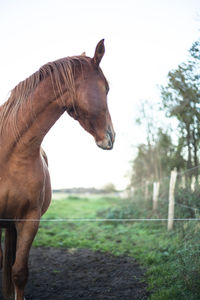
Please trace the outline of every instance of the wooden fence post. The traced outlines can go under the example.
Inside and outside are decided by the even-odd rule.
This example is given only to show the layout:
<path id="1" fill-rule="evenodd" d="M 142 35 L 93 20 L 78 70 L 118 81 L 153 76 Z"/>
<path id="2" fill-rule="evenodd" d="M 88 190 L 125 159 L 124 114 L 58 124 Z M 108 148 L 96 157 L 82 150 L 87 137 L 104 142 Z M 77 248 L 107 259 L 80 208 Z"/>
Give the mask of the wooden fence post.
<path id="1" fill-rule="evenodd" d="M 175 199 L 174 195 L 176 180 L 177 176 L 177 172 L 175 168 L 174 170 L 171 171 L 170 183 L 169 190 L 169 199 L 168 216 L 168 230 L 172 230 L 173 229 L 174 219 L 174 211 Z"/>
<path id="2" fill-rule="evenodd" d="M 159 193 L 160 183 L 158 182 L 154 182 L 153 185 L 153 211 L 156 212 L 158 207 L 158 201 Z"/>
<path id="3" fill-rule="evenodd" d="M 191 185 L 191 189 L 194 193 L 196 185 L 196 180 L 195 176 L 192 176 Z"/>

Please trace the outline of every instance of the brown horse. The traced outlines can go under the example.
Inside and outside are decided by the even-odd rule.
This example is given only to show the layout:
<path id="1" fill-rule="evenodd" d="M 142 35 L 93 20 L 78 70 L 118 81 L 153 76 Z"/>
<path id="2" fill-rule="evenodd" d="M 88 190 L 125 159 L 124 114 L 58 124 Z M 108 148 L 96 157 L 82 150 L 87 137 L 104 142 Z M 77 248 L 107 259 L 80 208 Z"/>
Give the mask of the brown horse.
<path id="1" fill-rule="evenodd" d="M 94 57 L 90 58 L 84 55 L 64 58 L 44 65 L 35 73 L 14 88 L 7 102 L 0 107 L 0 227 L 5 229 L 5 249 L 3 257 L 3 293 L 5 298 L 9 299 L 15 295 L 15 300 L 24 300 L 24 290 L 28 277 L 28 257 L 31 246 L 38 229 L 40 219 L 47 209 L 51 200 L 51 188 L 45 152 L 41 154 L 41 142 L 48 131 L 65 111 L 79 122 L 81 126 L 93 136 L 97 145 L 103 149 L 112 149 L 115 136 L 107 104 L 108 83 L 99 65 L 105 51 L 103 39 L 96 46 Z M 2 250 L 0 246 L 0 263 L 2 266 Z"/>

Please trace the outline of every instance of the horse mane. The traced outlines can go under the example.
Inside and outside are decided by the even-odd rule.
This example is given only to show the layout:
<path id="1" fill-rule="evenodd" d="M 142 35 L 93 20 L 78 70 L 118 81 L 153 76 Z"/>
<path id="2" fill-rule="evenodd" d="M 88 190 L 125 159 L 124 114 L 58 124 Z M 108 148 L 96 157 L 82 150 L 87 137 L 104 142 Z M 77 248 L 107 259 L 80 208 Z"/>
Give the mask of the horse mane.
<path id="1" fill-rule="evenodd" d="M 0 134 L 3 130 L 8 124 L 9 119 L 10 120 L 9 125 L 11 130 L 15 131 L 16 136 L 18 132 L 17 125 L 17 117 L 18 113 L 21 108 L 23 103 L 30 101 L 31 103 L 33 93 L 37 87 L 43 80 L 49 76 L 51 77 L 52 84 L 54 92 L 58 90 L 60 98 L 62 94 L 62 88 L 63 82 L 67 88 L 70 95 L 73 100 L 75 99 L 75 80 L 74 76 L 77 65 L 80 66 L 82 72 L 84 65 L 89 66 L 90 59 L 85 56 L 73 56 L 71 57 L 67 57 L 48 63 L 44 65 L 37 71 L 29 77 L 23 81 L 18 84 L 11 92 L 10 96 L 6 102 L 0 107 Z"/>

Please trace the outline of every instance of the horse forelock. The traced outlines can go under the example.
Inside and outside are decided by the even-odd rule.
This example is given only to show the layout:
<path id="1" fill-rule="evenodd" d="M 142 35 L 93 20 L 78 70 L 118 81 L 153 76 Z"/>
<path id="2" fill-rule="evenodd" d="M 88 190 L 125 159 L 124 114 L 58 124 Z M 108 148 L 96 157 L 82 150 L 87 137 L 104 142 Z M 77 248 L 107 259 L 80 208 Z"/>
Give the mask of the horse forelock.
<path id="1" fill-rule="evenodd" d="M 3 130 L 8 124 L 10 130 L 14 131 L 16 138 L 18 133 L 17 120 L 17 116 L 20 109 L 22 109 L 23 104 L 29 101 L 31 103 L 33 98 L 31 96 L 40 83 L 49 76 L 51 77 L 52 86 L 54 91 L 57 90 L 62 101 L 63 83 L 67 89 L 73 102 L 76 96 L 75 83 L 75 79 L 74 75 L 76 66 L 80 67 L 81 72 L 84 66 L 89 64 L 90 59 L 85 56 L 74 56 L 72 57 L 68 57 L 51 62 L 44 65 L 37 71 L 29 77 L 23 81 L 18 84 L 11 92 L 9 99 L 0 107 L 0 134 Z"/>

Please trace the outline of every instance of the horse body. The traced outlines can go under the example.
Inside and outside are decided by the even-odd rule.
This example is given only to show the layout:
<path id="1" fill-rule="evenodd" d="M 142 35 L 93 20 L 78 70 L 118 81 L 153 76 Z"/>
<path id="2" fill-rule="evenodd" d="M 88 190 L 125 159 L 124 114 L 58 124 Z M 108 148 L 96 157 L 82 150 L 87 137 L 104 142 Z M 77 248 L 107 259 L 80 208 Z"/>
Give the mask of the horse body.
<path id="1" fill-rule="evenodd" d="M 0 227 L 6 227 L 6 238 L 5 247 L 9 248 L 11 243 L 17 244 L 17 248 L 11 253 L 9 249 L 5 249 L 5 255 L 11 256 L 4 261 L 3 290 L 5 297 L 9 299 L 13 293 L 13 288 L 12 283 L 14 283 L 15 289 L 15 299 L 19 300 L 24 299 L 24 287 L 27 281 L 28 275 L 28 270 L 27 263 L 29 251 L 39 225 L 39 220 L 50 204 L 51 198 L 51 187 L 49 174 L 47 164 L 43 156 L 41 155 L 40 146 L 42 139 L 41 131 L 43 127 L 39 127 L 45 124 L 43 134 L 52 120 L 47 122 L 40 122 L 39 117 L 35 116 L 37 120 L 37 125 L 35 125 L 36 121 L 24 130 L 23 126 L 23 122 L 27 124 L 28 120 L 32 118 L 28 109 L 26 114 L 23 112 L 23 121 L 19 123 L 17 141 L 14 132 L 10 131 L 10 138 L 7 138 L 9 133 L 2 132 L 2 137 L 6 137 L 1 139 L 0 156 L 1 165 L 0 172 L 0 219 L 15 220 L 14 222 L 4 221 L 0 222 Z M 5 130 L 10 127 L 9 120 Z M 22 119 L 19 112 L 18 119 Z M 47 111 L 42 112 L 48 114 L 48 104 Z M 37 99 L 33 99 L 35 104 Z M 34 111 L 37 112 L 37 106 Z"/>
<path id="2" fill-rule="evenodd" d="M 0 227 L 6 227 L 4 260 L 3 267 L 3 284 L 4 298 L 9 299 L 15 292 L 15 300 L 24 300 L 24 288 L 28 279 L 28 257 L 30 248 L 38 229 L 40 219 L 47 209 L 51 200 L 51 186 L 47 163 L 47 158 L 44 152 L 41 153 L 41 142 L 48 131 L 65 111 L 79 122 L 81 126 L 93 136 L 97 145 L 104 149 L 112 149 L 115 135 L 107 105 L 108 84 L 99 66 L 101 60 L 104 54 L 104 44 L 102 39 L 96 47 L 95 54 L 92 59 L 84 56 L 67 58 L 46 64 L 37 72 L 16 86 L 7 102 L 0 107 Z M 0 266 L 2 263 L 2 250 L 0 246 Z"/>

